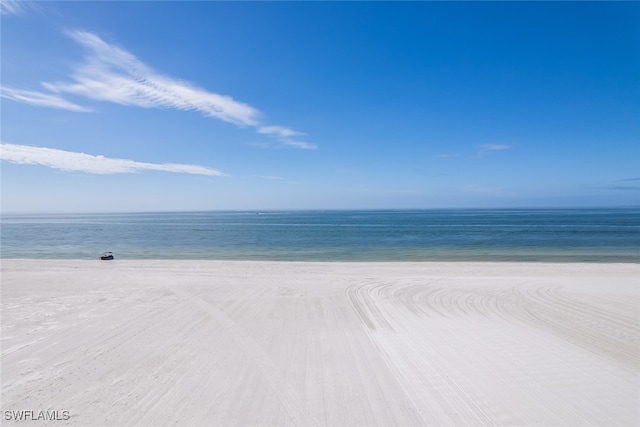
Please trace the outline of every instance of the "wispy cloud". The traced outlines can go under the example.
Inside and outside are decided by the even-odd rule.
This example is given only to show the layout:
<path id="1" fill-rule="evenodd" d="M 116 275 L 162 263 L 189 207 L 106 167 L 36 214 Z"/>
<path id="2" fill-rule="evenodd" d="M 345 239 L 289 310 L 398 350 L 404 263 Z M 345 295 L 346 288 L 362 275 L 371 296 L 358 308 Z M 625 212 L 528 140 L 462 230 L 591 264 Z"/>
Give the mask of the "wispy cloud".
<path id="1" fill-rule="evenodd" d="M 91 109 L 71 102 L 55 94 L 48 94 L 36 91 L 13 89 L 5 87 L 0 87 L 0 97 L 36 106 L 50 107 L 80 112 L 87 112 L 92 111 Z"/>
<path id="2" fill-rule="evenodd" d="M 272 136 L 279 140 L 284 145 L 304 149 L 313 150 L 317 149 L 317 145 L 292 138 L 297 137 L 304 136 L 304 133 L 282 126 L 264 126 L 259 128 L 256 132 Z"/>
<path id="3" fill-rule="evenodd" d="M 280 176 L 264 175 L 260 175 L 262 176 L 258 176 L 258 178 L 270 180 L 286 180 L 286 178 Z"/>
<path id="4" fill-rule="evenodd" d="M 127 51 L 107 43 L 94 34 L 83 31 L 74 31 L 68 33 L 71 38 L 86 48 L 89 53 L 84 64 L 80 65 L 72 74 L 72 82 L 44 83 L 45 87 L 54 93 L 68 93 L 102 101 L 146 108 L 172 108 L 180 110 L 195 110 L 207 116 L 239 125 L 257 126 L 259 114 L 258 110 L 246 104 L 236 101 L 231 97 L 210 92 L 189 83 L 158 74 Z"/>
<path id="5" fill-rule="evenodd" d="M 21 1 L 9 0 L 0 0 L 0 11 L 1 15 L 6 15 L 4 16 L 13 15 L 21 15 L 25 13 L 28 8 L 33 7 L 32 2 Z"/>
<path id="6" fill-rule="evenodd" d="M 504 144 L 485 144 L 480 146 L 480 149 L 486 151 L 500 151 L 507 150 L 511 148 L 511 146 Z"/>
<path id="7" fill-rule="evenodd" d="M 436 157 L 445 158 L 481 158 L 486 156 L 492 152 L 497 151 L 501 151 L 508 150 L 512 148 L 510 145 L 502 144 L 485 144 L 478 146 L 475 155 L 466 155 L 458 153 L 441 153 L 436 155 Z"/>
<path id="8" fill-rule="evenodd" d="M 640 181 L 640 177 L 636 177 L 634 178 L 629 178 L 617 180 L 616 182 L 625 182 Z"/>
<path id="9" fill-rule="evenodd" d="M 305 149 L 309 150 L 313 150 L 317 149 L 317 145 L 306 142 L 287 139 L 281 139 L 280 142 L 285 145 L 293 147 Z"/>
<path id="10" fill-rule="evenodd" d="M 280 137 L 285 138 L 304 135 L 304 133 L 296 131 L 286 127 L 282 126 L 261 126 L 257 131 L 262 134 L 272 135 Z"/>
<path id="11" fill-rule="evenodd" d="M 95 174 L 105 174 L 134 173 L 149 170 L 211 176 L 223 176 L 222 172 L 202 166 L 185 164 L 165 163 L 161 164 L 140 162 L 126 159 L 110 158 L 99 155 L 92 155 L 42 147 L 37 147 L 4 143 L 0 143 L 0 159 L 16 164 L 39 165 L 65 171 L 74 171 Z"/>
<path id="12" fill-rule="evenodd" d="M 84 47 L 88 52 L 83 63 L 76 67 L 71 74 L 69 81 L 43 82 L 42 86 L 51 93 L 3 88 L 2 96 L 9 99 L 35 105 L 78 111 L 88 111 L 89 109 L 64 99 L 64 95 L 78 96 L 94 100 L 144 108 L 167 108 L 186 111 L 196 111 L 208 117 L 217 119 L 240 126 L 254 127 L 258 133 L 270 136 L 285 145 L 306 149 L 315 149 L 316 145 L 291 139 L 305 134 L 283 126 L 269 126 L 262 123 L 262 113 L 256 108 L 227 96 L 208 91 L 192 83 L 159 74 L 126 50 L 106 42 L 96 35 L 85 31 L 72 31 L 67 33 L 72 39 Z"/>
<path id="13" fill-rule="evenodd" d="M 504 144 L 484 144 L 479 147 L 479 148 L 476 155 L 478 157 L 484 157 L 491 153 L 492 152 L 499 151 L 503 151 L 511 149 L 511 146 Z"/>

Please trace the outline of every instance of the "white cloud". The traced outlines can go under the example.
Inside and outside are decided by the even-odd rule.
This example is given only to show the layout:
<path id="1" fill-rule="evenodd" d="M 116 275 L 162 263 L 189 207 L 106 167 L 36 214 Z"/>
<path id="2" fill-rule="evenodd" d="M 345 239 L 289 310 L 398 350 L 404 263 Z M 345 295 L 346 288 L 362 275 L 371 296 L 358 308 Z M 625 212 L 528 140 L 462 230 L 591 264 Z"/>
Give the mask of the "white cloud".
<path id="1" fill-rule="evenodd" d="M 45 87 L 53 92 L 80 95 L 91 99 L 147 108 L 172 108 L 180 110 L 194 110 L 208 116 L 239 125 L 247 125 L 254 126 L 258 124 L 259 111 L 249 105 L 236 101 L 231 97 L 206 91 L 189 83 L 158 74 L 127 51 L 107 43 L 95 35 L 84 31 L 68 32 L 71 38 L 88 49 L 89 55 L 85 58 L 86 62 L 77 68 L 72 75 L 73 82 L 44 83 Z"/>
<path id="2" fill-rule="evenodd" d="M 67 32 L 71 38 L 86 48 L 88 52 L 83 63 L 74 69 L 70 81 L 43 82 L 42 86 L 52 93 L 20 90 L 4 87 L 0 93 L 5 98 L 34 105 L 65 109 L 75 111 L 90 111 L 90 109 L 66 100 L 62 96 L 66 94 L 100 101 L 144 108 L 169 108 L 187 111 L 198 111 L 206 116 L 241 126 L 255 127 L 258 133 L 271 136 L 284 145 L 307 149 L 315 149 L 316 145 L 289 139 L 305 134 L 283 126 L 266 126 L 261 123 L 259 110 L 247 104 L 235 100 L 231 97 L 207 91 L 191 83 L 159 74 L 126 50 L 107 43 L 94 34 L 83 31 Z"/>
<path id="3" fill-rule="evenodd" d="M 313 150 L 317 149 L 317 145 L 306 142 L 290 139 L 294 137 L 306 135 L 304 133 L 290 129 L 290 128 L 282 126 L 265 126 L 258 128 L 257 132 L 275 137 L 283 145 L 302 149 Z"/>
<path id="4" fill-rule="evenodd" d="M 202 166 L 194 165 L 168 163 L 160 164 L 139 162 L 127 159 L 109 158 L 100 155 L 96 156 L 87 154 L 42 147 L 37 147 L 4 143 L 0 143 L 0 159 L 17 164 L 40 165 L 65 171 L 75 171 L 96 174 L 134 173 L 146 170 L 150 170 L 211 176 L 223 176 L 222 172 Z"/>
<path id="5" fill-rule="evenodd" d="M 280 138 L 280 142 L 285 145 L 303 149 L 312 150 L 313 150 L 317 149 L 317 145 L 313 144 L 307 142 L 292 140 L 285 138 L 281 139 Z"/>
<path id="6" fill-rule="evenodd" d="M 35 91 L 12 89 L 4 87 L 0 87 L 0 97 L 36 106 L 52 107 L 55 108 L 79 112 L 89 112 L 91 109 L 73 103 L 66 100 L 59 96 Z"/>
<path id="7" fill-rule="evenodd" d="M 507 150 L 511 148 L 511 146 L 503 144 L 485 144 L 480 146 L 480 149 L 486 151 L 498 151 Z"/>
<path id="8" fill-rule="evenodd" d="M 296 131 L 286 127 L 282 126 L 264 126 L 257 129 L 258 133 L 277 136 L 277 137 L 286 138 L 296 136 L 304 135 L 304 133 Z"/>
<path id="9" fill-rule="evenodd" d="M 30 7 L 30 3 L 22 1 L 8 0 L 0 0 L 0 13 L 3 15 L 19 15 L 23 14 L 28 7 Z"/>

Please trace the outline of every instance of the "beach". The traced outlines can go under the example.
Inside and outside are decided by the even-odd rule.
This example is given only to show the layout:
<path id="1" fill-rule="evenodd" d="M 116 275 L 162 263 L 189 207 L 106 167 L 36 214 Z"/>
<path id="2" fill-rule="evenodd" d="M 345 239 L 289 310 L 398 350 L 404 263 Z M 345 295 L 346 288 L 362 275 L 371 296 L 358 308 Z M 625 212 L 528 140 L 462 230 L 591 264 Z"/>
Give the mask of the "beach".
<path id="1" fill-rule="evenodd" d="M 178 260 L 1 260 L 1 357 L 3 425 L 21 424 L 17 417 L 57 416 L 61 420 L 44 420 L 40 425 L 123 425 L 432 426 L 631 426 L 640 424 L 640 264 L 632 263 L 352 262 L 305 262 Z"/>

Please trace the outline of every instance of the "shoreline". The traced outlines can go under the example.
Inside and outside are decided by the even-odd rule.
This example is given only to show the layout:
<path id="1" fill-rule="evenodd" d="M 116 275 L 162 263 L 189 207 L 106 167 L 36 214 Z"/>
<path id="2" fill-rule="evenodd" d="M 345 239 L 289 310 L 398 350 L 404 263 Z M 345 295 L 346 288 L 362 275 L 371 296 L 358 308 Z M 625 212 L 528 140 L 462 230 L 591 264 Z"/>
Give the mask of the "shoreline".
<path id="1" fill-rule="evenodd" d="M 68 410 L 69 419 L 61 425 L 163 425 L 191 423 L 213 425 L 489 425 L 634 425 L 640 422 L 637 398 L 640 393 L 640 265 L 631 263 L 398 262 L 308 262 L 185 260 L 66 260 L 2 259 L 1 361 L 3 410 Z"/>
<path id="2" fill-rule="evenodd" d="M 20 257 L 0 258 L 0 264 L 6 262 L 10 263 L 15 262 L 91 262 L 95 261 L 123 263 L 168 262 L 168 263 L 183 262 L 189 263 L 196 262 L 227 263 L 288 263 L 331 264 L 436 264 L 440 263 L 449 264 L 514 264 L 571 265 L 582 264 L 587 265 L 591 264 L 598 265 L 640 265 L 640 259 L 636 260 L 565 260 L 553 261 L 545 259 L 537 260 L 527 260 L 515 259 L 511 260 L 499 259 L 490 260 L 480 259 L 441 259 L 407 260 L 394 259 L 382 260 L 373 259 L 369 260 L 341 260 L 335 259 L 313 260 L 281 259 L 267 259 L 233 258 L 226 259 L 210 258 L 124 258 L 116 256 L 114 260 L 101 261 L 99 257 L 91 258 L 46 258 Z"/>

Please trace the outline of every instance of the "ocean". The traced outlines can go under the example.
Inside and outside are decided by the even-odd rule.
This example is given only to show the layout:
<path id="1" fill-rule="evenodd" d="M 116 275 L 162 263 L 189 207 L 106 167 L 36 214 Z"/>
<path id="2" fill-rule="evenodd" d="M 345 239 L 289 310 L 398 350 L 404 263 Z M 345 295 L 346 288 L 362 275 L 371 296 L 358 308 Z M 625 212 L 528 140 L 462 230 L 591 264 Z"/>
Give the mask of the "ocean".
<path id="1" fill-rule="evenodd" d="M 100 214 L 4 215 L 0 219 L 0 258 L 65 259 L 97 259 L 103 251 L 112 251 L 117 259 L 201 259 L 226 260 L 329 261 L 517 261 L 540 262 L 640 262 L 640 208 L 619 209 L 501 209 L 326 211 L 207 212 Z"/>

